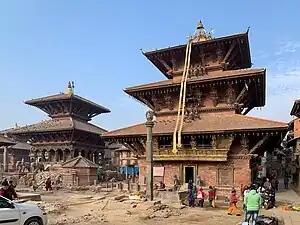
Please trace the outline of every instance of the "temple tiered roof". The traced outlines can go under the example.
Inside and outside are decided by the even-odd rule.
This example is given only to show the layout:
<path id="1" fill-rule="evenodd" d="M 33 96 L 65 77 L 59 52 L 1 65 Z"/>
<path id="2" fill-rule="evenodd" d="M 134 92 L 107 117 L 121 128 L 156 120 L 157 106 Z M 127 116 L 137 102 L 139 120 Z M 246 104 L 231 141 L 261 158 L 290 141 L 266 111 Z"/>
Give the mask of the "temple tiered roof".
<path id="1" fill-rule="evenodd" d="M 87 123 L 83 121 L 78 120 L 74 118 L 68 117 L 70 118 L 54 119 L 42 121 L 38 123 L 26 126 L 15 128 L 10 129 L 5 131 L 2 131 L 2 133 L 19 134 L 24 134 L 35 133 L 46 132 L 75 130 L 79 130 L 91 133 L 100 134 L 101 134 L 107 131 L 106 130 L 90 123 Z"/>
<path id="2" fill-rule="evenodd" d="M 236 132 L 265 131 L 277 129 L 280 130 L 286 130 L 288 125 L 285 123 L 257 118 L 238 114 L 220 113 L 208 113 L 202 115 L 200 120 L 196 120 L 189 123 L 184 123 L 183 126 L 182 134 L 191 134 L 195 133 L 199 134 L 206 133 L 217 133 Z M 117 137 L 146 136 L 146 127 L 144 123 L 108 132 L 102 135 L 105 137 Z M 156 135 L 168 135 L 173 134 L 175 128 L 176 120 L 172 120 L 154 121 L 153 134 Z"/>

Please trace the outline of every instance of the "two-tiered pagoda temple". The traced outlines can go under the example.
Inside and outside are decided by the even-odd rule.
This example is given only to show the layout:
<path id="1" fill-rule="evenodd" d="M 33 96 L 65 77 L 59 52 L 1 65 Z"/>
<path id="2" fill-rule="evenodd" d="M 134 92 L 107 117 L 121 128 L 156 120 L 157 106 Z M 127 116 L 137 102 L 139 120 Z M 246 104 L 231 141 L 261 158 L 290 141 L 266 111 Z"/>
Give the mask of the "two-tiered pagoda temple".
<path id="1" fill-rule="evenodd" d="M 33 147 L 31 151 L 31 158 L 43 162 L 56 163 L 65 161 L 80 155 L 99 164 L 100 157 L 104 155 L 105 144 L 100 135 L 107 131 L 88 122 L 94 117 L 103 113 L 109 113 L 110 110 L 73 93 L 73 89 L 69 81 L 68 87 L 66 92 L 55 95 L 30 100 L 25 102 L 26 104 L 37 107 L 48 114 L 51 119 L 36 124 L 12 129 L 4 131 L 7 135 L 30 142 Z"/>
<path id="2" fill-rule="evenodd" d="M 173 135 L 177 119 L 179 98 L 186 57 L 186 44 L 143 53 L 168 79 L 153 83 L 127 88 L 125 92 L 146 105 L 153 110 L 156 117 L 153 130 L 154 152 L 154 161 L 155 167 L 163 168 L 162 178 L 167 185 L 172 184 L 174 175 L 178 177 L 182 183 L 186 183 L 199 177 L 204 185 L 214 185 L 218 187 L 247 184 L 252 180 L 258 155 L 265 151 L 272 151 L 280 142 L 287 130 L 287 124 L 279 122 L 246 116 L 249 111 L 255 107 L 261 107 L 265 105 L 266 69 L 248 69 L 252 66 L 250 55 L 248 32 L 213 39 L 200 22 L 197 28 L 197 34 L 192 37 L 190 64 L 188 69 L 189 75 L 186 82 L 186 94 L 181 146 L 175 154 L 172 150 Z M 133 126 L 105 133 L 102 137 L 121 142 L 138 156 L 140 169 L 140 176 L 146 176 L 145 150 L 146 140 L 146 124 L 138 124 Z"/>

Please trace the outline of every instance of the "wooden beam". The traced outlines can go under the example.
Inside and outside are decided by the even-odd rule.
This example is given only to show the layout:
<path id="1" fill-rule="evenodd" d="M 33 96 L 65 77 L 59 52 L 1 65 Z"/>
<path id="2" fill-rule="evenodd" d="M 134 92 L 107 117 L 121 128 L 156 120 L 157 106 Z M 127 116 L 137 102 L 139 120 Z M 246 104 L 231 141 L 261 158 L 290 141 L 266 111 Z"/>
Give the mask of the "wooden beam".
<path id="1" fill-rule="evenodd" d="M 231 54 L 231 53 L 234 49 L 236 45 L 236 43 L 234 40 L 231 44 L 231 45 L 223 60 L 223 63 L 226 63 L 227 60 Z"/>
<path id="2" fill-rule="evenodd" d="M 265 143 L 269 140 L 269 136 L 265 136 L 259 141 L 258 142 L 250 151 L 249 154 L 253 154 L 261 147 L 265 144 L 267 144 Z"/>
<path id="3" fill-rule="evenodd" d="M 169 71 L 173 70 L 172 69 L 165 61 L 159 58 L 155 58 Z"/>
<path id="4" fill-rule="evenodd" d="M 139 155 L 138 150 L 133 147 L 132 145 L 126 142 L 121 143 L 132 152 L 137 155 Z"/>
<path id="5" fill-rule="evenodd" d="M 230 62 L 238 55 L 239 51 L 237 50 L 235 51 L 234 51 L 228 59 L 227 61 Z"/>
<path id="6" fill-rule="evenodd" d="M 153 110 L 154 110 L 154 105 L 149 102 L 145 97 L 139 96 L 140 100 L 148 106 Z"/>
<path id="7" fill-rule="evenodd" d="M 238 42 L 239 50 L 241 54 L 241 56 L 242 66 L 244 64 L 244 60 L 242 52 L 241 44 L 240 39 Z"/>
<path id="8" fill-rule="evenodd" d="M 236 99 L 236 103 L 240 103 L 240 102 L 245 96 L 248 92 L 248 88 L 245 86 L 240 93 Z"/>
<path id="9" fill-rule="evenodd" d="M 253 105 L 249 106 L 247 108 L 243 113 L 243 115 L 245 115 L 251 111 L 254 107 Z"/>

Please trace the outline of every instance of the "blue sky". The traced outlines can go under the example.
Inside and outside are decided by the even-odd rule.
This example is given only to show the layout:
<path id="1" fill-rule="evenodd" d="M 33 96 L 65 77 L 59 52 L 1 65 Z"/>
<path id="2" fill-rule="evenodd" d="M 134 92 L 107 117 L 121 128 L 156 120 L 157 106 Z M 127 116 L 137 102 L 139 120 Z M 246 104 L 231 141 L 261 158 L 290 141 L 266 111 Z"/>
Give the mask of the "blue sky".
<path id="1" fill-rule="evenodd" d="M 144 121 L 146 108 L 127 96 L 122 90 L 126 87 L 161 80 L 165 77 L 141 54 L 140 49 L 147 50 L 186 43 L 188 37 L 194 30 L 198 20 L 202 18 L 205 26 L 216 30 L 214 36 L 221 36 L 245 31 L 250 26 L 250 39 L 252 60 L 255 67 L 267 67 L 267 104 L 263 109 L 252 111 L 250 115 L 288 122 L 291 118 L 289 114 L 294 99 L 300 97 L 300 56 L 299 3 L 295 0 L 287 2 L 275 0 L 229 1 L 218 0 L 212 1 L 199 1 L 153 0 L 149 1 L 135 0 L 120 1 L 81 0 L 49 1 L 27 0 L 12 0 L 0 2 L 0 71 L 1 81 L 0 86 L 1 118 L 0 129 L 11 127 L 16 123 L 23 125 L 34 123 L 49 118 L 42 111 L 25 105 L 22 101 L 65 91 L 68 80 L 74 80 L 76 93 L 111 109 L 112 113 L 95 117 L 94 123 L 110 130 Z"/>

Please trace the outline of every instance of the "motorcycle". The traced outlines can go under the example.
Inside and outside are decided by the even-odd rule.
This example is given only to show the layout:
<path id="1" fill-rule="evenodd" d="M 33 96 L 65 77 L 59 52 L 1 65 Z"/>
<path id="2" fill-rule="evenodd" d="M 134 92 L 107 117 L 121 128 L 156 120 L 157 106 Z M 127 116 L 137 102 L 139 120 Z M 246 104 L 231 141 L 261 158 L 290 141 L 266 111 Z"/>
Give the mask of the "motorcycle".
<path id="1" fill-rule="evenodd" d="M 266 191 L 264 194 L 263 201 L 263 205 L 264 209 L 268 210 L 269 209 L 274 207 L 274 201 L 273 201 L 275 197 L 275 195 L 271 192 Z"/>

